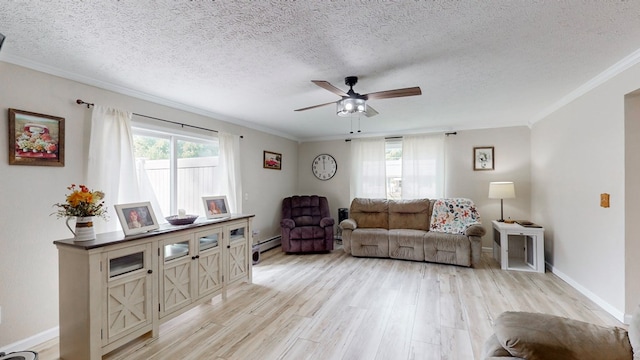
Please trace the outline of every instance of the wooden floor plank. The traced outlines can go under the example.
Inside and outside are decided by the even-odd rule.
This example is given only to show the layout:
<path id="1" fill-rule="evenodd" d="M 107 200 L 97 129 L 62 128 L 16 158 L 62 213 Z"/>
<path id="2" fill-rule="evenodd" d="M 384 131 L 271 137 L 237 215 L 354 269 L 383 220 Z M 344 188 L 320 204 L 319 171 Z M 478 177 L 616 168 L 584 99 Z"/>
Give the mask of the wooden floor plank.
<path id="1" fill-rule="evenodd" d="M 498 263 L 485 252 L 477 268 L 376 258 L 356 258 L 344 253 L 339 246 L 332 253 L 305 255 L 287 255 L 276 249 L 261 254 L 261 262 L 254 266 L 253 284 L 241 284 L 230 287 L 226 301 L 218 297 L 162 324 L 159 338 L 142 337 L 104 356 L 103 360 L 159 360 L 170 359 L 245 360 L 334 359 L 339 360 L 480 359 L 483 342 L 492 334 L 493 321 L 502 311 L 528 311 L 549 313 L 603 325 L 624 326 L 576 290 L 551 273 L 542 274 L 501 270 Z M 59 360 L 58 342 L 56 338 L 32 349 L 39 353 L 39 360 Z"/>

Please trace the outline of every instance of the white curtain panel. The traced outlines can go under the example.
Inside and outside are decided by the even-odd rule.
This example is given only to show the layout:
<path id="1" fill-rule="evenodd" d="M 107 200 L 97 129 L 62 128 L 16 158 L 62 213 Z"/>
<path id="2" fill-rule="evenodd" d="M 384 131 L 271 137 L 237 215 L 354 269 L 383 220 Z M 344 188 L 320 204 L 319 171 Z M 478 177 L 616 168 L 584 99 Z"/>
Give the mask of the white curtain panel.
<path id="1" fill-rule="evenodd" d="M 90 189 L 103 191 L 105 195 L 105 203 L 109 216 L 109 221 L 105 222 L 97 218 L 94 224 L 97 233 L 119 230 L 119 223 L 113 205 L 140 201 L 133 146 L 133 140 L 131 126 L 132 113 L 126 111 L 95 105 L 92 111 L 91 126 L 86 183 Z"/>
<path id="2" fill-rule="evenodd" d="M 148 172 L 145 167 L 144 159 L 136 159 L 136 164 L 139 194 L 138 198 L 141 199 L 137 201 L 148 201 L 150 202 L 157 220 L 159 224 L 168 223 L 163 212 L 149 177 Z"/>
<path id="3" fill-rule="evenodd" d="M 444 197 L 444 135 L 439 134 L 437 135 L 412 135 L 403 137 L 402 164 L 402 199 L 416 199 L 425 198 L 434 199 Z"/>
<path id="4" fill-rule="evenodd" d="M 351 199 L 358 197 L 361 198 L 386 198 L 386 171 L 385 148 L 385 138 L 372 138 L 370 139 L 355 139 L 351 141 L 351 178 L 350 191 Z"/>
<path id="5" fill-rule="evenodd" d="M 240 156 L 239 136 L 222 132 L 218 132 L 219 144 L 219 168 L 221 172 L 221 179 L 220 188 L 221 194 L 226 194 L 231 213 L 242 213 L 242 194 L 239 154 Z"/>

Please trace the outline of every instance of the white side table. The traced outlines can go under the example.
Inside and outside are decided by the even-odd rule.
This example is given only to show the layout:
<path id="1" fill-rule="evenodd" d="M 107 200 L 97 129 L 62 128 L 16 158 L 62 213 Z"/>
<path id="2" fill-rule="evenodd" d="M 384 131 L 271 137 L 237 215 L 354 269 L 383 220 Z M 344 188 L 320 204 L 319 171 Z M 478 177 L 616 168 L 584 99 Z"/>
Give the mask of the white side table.
<path id="1" fill-rule="evenodd" d="M 501 269 L 508 270 L 529 271 L 543 273 L 545 272 L 544 250 L 544 228 L 525 227 L 515 223 L 511 224 L 495 221 L 492 221 L 493 229 L 493 256 L 501 265 Z"/>

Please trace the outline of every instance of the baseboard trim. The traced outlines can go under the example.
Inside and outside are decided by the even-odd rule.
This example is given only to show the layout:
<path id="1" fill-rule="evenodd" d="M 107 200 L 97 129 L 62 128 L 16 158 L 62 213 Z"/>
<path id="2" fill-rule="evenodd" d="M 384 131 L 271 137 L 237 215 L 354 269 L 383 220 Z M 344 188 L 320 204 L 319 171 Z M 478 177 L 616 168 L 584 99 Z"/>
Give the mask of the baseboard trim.
<path id="1" fill-rule="evenodd" d="M 623 313 L 607 302 L 559 270 L 554 268 L 551 264 L 545 261 L 545 266 L 548 271 L 554 274 L 567 283 L 572 287 L 595 303 L 600 307 L 619 321 L 623 322 L 625 324 L 630 324 L 632 315 Z M 493 253 L 493 247 L 483 247 L 481 252 L 488 253 Z"/>
<path id="2" fill-rule="evenodd" d="M 258 244 L 255 244 L 259 246 L 259 250 L 261 253 L 279 246 L 281 245 L 281 236 L 274 236 L 274 237 L 267 239 L 257 243 Z"/>
<path id="3" fill-rule="evenodd" d="M 13 352 L 28 351 L 32 347 L 36 346 L 53 339 L 59 336 L 59 327 L 55 327 L 50 329 L 14 343 L 8 345 L 4 347 L 0 348 L 0 353 L 3 352 L 9 353 Z"/>
<path id="4" fill-rule="evenodd" d="M 608 313 L 617 319 L 625 324 L 629 324 L 631 319 L 631 315 L 620 311 L 610 304 L 565 274 L 548 263 L 546 263 L 547 269 L 554 274 L 567 283 L 582 294 L 591 300 L 599 306 Z"/>
<path id="5" fill-rule="evenodd" d="M 485 253 L 493 253 L 493 248 L 491 247 L 482 247 L 482 252 Z"/>

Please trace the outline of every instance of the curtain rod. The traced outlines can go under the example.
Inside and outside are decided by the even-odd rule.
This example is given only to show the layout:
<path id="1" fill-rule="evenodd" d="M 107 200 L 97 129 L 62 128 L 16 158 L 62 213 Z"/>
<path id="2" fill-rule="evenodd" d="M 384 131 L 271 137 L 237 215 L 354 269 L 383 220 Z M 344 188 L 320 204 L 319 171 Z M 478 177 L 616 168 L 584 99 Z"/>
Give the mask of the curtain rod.
<path id="1" fill-rule="evenodd" d="M 182 127 L 189 127 L 201 130 L 209 131 L 217 133 L 219 132 L 216 130 L 211 129 L 192 125 L 181 123 L 169 120 L 159 118 L 141 114 L 135 113 L 131 113 L 134 115 L 152 119 L 154 120 L 161 121 L 181 126 Z M 86 102 L 80 99 L 76 99 L 76 103 L 80 105 L 86 105 L 88 109 L 92 106 L 95 106 L 95 104 Z M 242 134 L 239 138 L 243 138 Z"/>
<path id="2" fill-rule="evenodd" d="M 383 138 L 386 140 L 401 139 L 404 137 L 402 136 L 390 136 Z M 444 135 L 447 136 L 453 135 L 457 135 L 457 132 L 445 132 Z M 345 139 L 345 142 L 349 142 L 353 140 L 350 138 L 347 139 Z"/>

